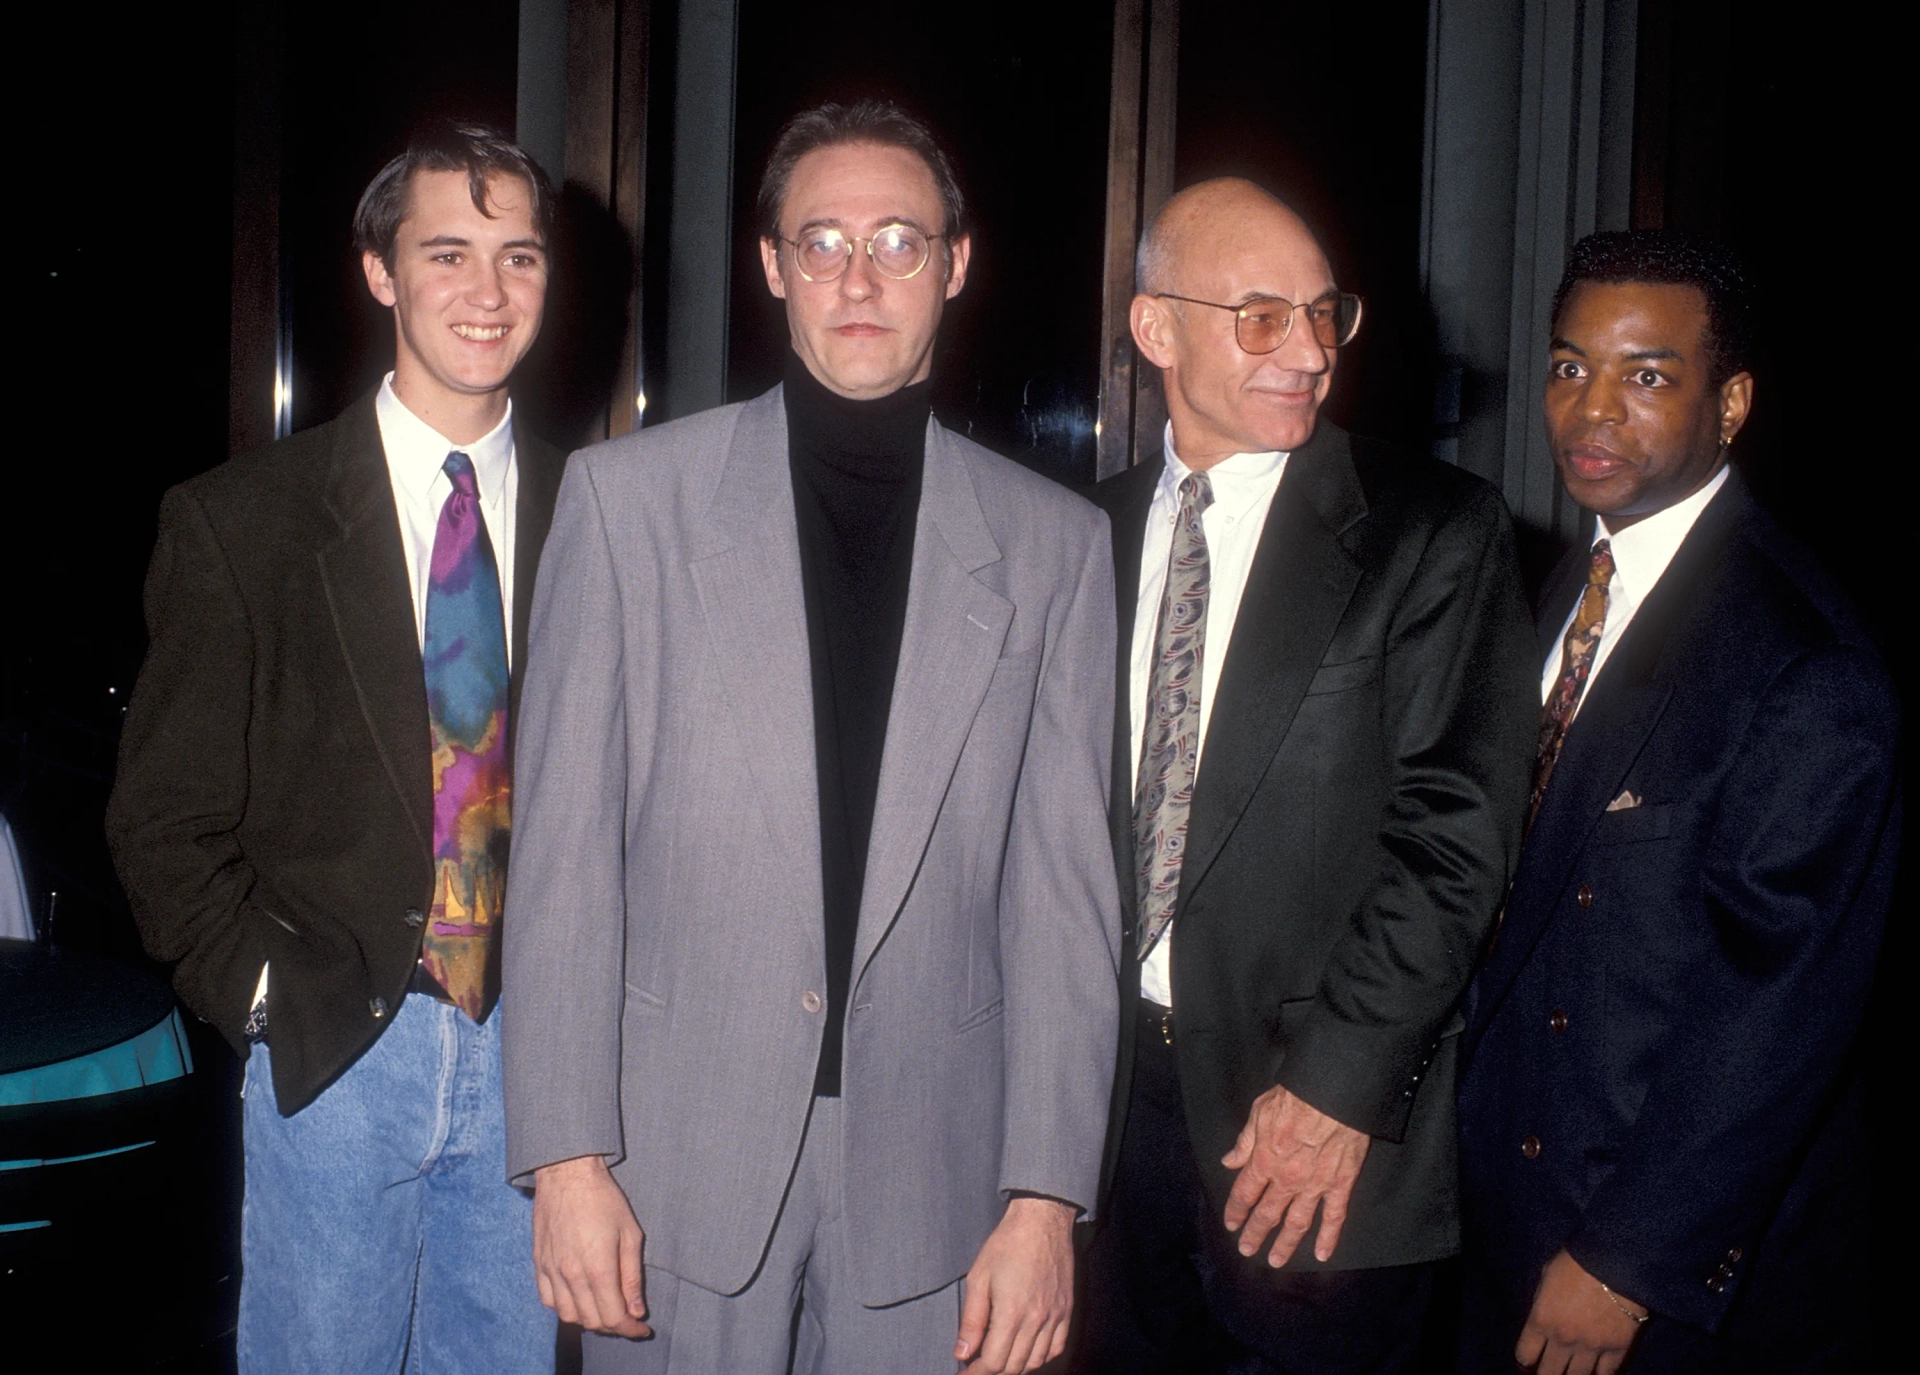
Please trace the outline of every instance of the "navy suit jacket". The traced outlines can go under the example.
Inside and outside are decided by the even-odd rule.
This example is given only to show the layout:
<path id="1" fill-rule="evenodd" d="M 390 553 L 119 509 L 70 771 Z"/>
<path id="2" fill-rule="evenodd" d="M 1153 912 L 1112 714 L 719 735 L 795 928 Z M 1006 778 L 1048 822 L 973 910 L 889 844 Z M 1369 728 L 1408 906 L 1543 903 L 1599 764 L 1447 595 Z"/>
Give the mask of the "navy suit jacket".
<path id="1" fill-rule="evenodd" d="M 1895 693 L 1880 657 L 1832 582 L 1806 551 L 1758 509 L 1736 473 L 1709 504 L 1590 686 L 1525 845 L 1503 922 L 1470 994 L 1460 1093 L 1467 1247 L 1516 1338 L 1543 1265 L 1562 1247 L 1605 1284 L 1694 1329 L 1759 1339 L 1817 1321 L 1840 1300 L 1847 1266 L 1833 1262 L 1864 1223 L 1856 1041 L 1878 951 L 1898 847 Z M 1584 540 L 1550 581 L 1539 616 L 1543 665 L 1585 580 Z"/>

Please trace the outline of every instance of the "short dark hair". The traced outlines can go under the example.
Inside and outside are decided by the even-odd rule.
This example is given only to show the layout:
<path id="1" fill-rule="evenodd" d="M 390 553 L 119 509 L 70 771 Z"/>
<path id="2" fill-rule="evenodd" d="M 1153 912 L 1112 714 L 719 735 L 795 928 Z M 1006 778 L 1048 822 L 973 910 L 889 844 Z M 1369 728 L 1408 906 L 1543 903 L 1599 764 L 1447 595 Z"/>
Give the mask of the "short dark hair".
<path id="1" fill-rule="evenodd" d="M 890 101 L 868 98 L 845 104 L 829 102 L 806 109 L 789 120 L 778 133 L 761 179 L 755 208 L 760 237 L 779 238 L 779 219 L 794 168 L 804 156 L 823 147 L 862 143 L 902 148 L 918 156 L 930 170 L 941 201 L 945 223 L 942 231 L 949 243 L 967 233 L 964 199 L 951 161 L 927 124 Z"/>
<path id="2" fill-rule="evenodd" d="M 1582 283 L 1679 285 L 1697 288 L 1705 298 L 1708 316 L 1707 347 L 1710 384 L 1716 388 L 1750 367 L 1755 333 L 1755 291 L 1737 256 L 1723 244 L 1708 238 L 1666 230 L 1605 231 L 1586 236 L 1575 245 L 1553 301 L 1552 319 L 1556 327 L 1565 304 L 1575 287 Z"/>
<path id="3" fill-rule="evenodd" d="M 532 189 L 532 217 L 543 242 L 551 242 L 555 199 L 548 176 L 523 149 L 490 126 L 434 120 L 416 132 L 403 153 L 389 161 L 366 187 L 356 208 L 353 224 L 355 249 L 390 263 L 399 228 L 410 209 L 411 181 L 417 172 L 465 172 L 473 205 L 484 215 L 493 216 L 487 205 L 487 181 L 494 174 L 519 178 Z"/>

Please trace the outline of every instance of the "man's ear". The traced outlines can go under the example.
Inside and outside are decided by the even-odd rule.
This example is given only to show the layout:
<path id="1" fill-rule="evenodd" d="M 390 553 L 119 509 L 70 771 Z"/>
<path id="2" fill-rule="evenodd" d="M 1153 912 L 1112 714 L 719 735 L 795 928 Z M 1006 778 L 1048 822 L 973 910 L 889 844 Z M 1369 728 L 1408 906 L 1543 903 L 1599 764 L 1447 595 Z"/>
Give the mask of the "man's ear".
<path id="1" fill-rule="evenodd" d="M 763 235 L 759 240 L 759 247 L 768 289 L 775 298 L 785 299 L 787 293 L 780 268 L 780 241 Z"/>
<path id="2" fill-rule="evenodd" d="M 1149 363 L 1163 370 L 1170 368 L 1174 360 L 1171 307 L 1160 298 L 1143 293 L 1134 295 L 1130 310 L 1130 326 L 1136 346 Z"/>
<path id="3" fill-rule="evenodd" d="M 1749 372 L 1740 372 L 1723 384 L 1720 390 L 1719 429 L 1722 445 L 1729 444 L 1743 427 L 1750 413 L 1753 393 L 1753 378 Z"/>
<path id="4" fill-rule="evenodd" d="M 362 264 L 369 291 L 381 305 L 392 308 L 397 303 L 397 292 L 387 266 L 379 254 L 370 250 L 363 253 Z"/>
<path id="5" fill-rule="evenodd" d="M 970 261 L 971 239 L 969 234 L 963 234 L 949 243 L 946 257 L 947 265 L 947 278 L 944 298 L 949 300 L 958 295 L 964 286 Z"/>

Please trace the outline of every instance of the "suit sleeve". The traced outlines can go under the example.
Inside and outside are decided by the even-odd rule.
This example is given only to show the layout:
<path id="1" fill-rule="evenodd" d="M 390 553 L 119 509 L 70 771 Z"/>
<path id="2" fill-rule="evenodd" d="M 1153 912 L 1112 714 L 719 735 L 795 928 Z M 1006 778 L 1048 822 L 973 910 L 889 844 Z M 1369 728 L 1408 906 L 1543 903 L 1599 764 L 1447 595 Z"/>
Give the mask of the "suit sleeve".
<path id="1" fill-rule="evenodd" d="M 1898 708 L 1890 682 L 1876 661 L 1862 650 L 1837 647 L 1802 655 L 1770 684 L 1726 776 L 1702 865 L 1700 900 L 1724 958 L 1691 974 L 1685 1002 L 1692 1014 L 1658 1047 L 1657 1068 L 1618 1163 L 1591 1198 L 1568 1250 L 1591 1274 L 1660 1313 L 1709 1329 L 1716 1327 L 1736 1292 L 1739 1261 L 1752 1251 L 1820 1117 L 1857 1035 L 1877 956 L 1899 841 L 1899 806 L 1894 763 Z"/>
<path id="2" fill-rule="evenodd" d="M 1117 1042 L 1120 908 L 1107 821 L 1114 685 L 1113 572 L 1107 519 L 1089 508 L 1087 552 L 1076 583 L 1054 606 L 1015 800 L 1000 902 L 1007 1075 L 1006 1131 L 1001 1178 L 1003 1191 L 1030 1191 L 1074 1204 L 1090 1216 L 1098 1185 Z"/>
<path id="3" fill-rule="evenodd" d="M 178 487 L 161 502 L 158 537 L 143 596 L 150 644 L 124 720 L 117 773 L 105 820 L 109 846 L 148 954 L 176 964 L 173 983 L 188 1009 L 218 1027 L 239 1052 L 245 1053 L 244 1025 L 261 968 L 268 958 L 266 912 L 254 901 L 258 878 L 236 835 L 248 797 L 248 748 L 254 651 L 247 612 L 227 557 L 199 501 Z"/>
<path id="4" fill-rule="evenodd" d="M 1509 518 L 1497 494 L 1485 488 L 1436 531 L 1394 617 L 1383 663 L 1382 731 L 1391 787 L 1379 831 L 1386 867 L 1327 961 L 1315 1005 L 1287 1052 L 1278 1080 L 1299 1098 L 1355 1129 L 1392 1141 L 1402 1138 L 1420 1084 L 1495 919 L 1516 862 L 1538 713 L 1538 670 Z"/>
<path id="5" fill-rule="evenodd" d="M 503 1061 L 509 1178 L 526 1184 L 537 1167 L 585 1155 L 622 1158 L 620 1057 L 625 925 L 624 845 L 629 751 L 627 708 L 623 686 L 628 646 L 611 548 L 589 462 L 575 459 L 563 480 L 536 582 L 526 674 L 515 733 L 514 836 L 503 938 Z"/>

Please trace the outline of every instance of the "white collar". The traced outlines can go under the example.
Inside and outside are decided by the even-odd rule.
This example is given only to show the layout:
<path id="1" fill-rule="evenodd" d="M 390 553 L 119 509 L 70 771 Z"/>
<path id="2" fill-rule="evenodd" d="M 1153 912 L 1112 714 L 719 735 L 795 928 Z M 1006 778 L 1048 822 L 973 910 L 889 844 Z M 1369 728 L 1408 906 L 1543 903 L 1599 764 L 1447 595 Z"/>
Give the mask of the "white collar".
<path id="1" fill-rule="evenodd" d="M 1727 481 L 1731 466 L 1723 464 L 1718 473 L 1693 494 L 1615 533 L 1609 530 L 1604 517 L 1597 517 L 1595 541 L 1608 539 L 1615 566 L 1614 580 L 1618 593 L 1636 604 L 1644 599 L 1664 572 L 1701 513 Z"/>
<path id="2" fill-rule="evenodd" d="M 375 403 L 382 440 L 394 477 L 414 499 L 425 499 L 434 482 L 442 476 L 444 465 L 451 452 L 465 452 L 474 464 L 478 489 L 482 502 L 491 507 L 501 500 L 513 452 L 511 400 L 500 422 L 484 436 L 471 444 L 457 445 L 412 412 L 393 390 L 393 373 L 389 372 L 380 386 Z"/>
<path id="3" fill-rule="evenodd" d="M 1229 520 L 1236 520 L 1268 493 L 1289 455 L 1285 451 L 1237 452 L 1205 470 L 1212 490 L 1215 508 Z M 1192 471 L 1176 453 L 1170 420 L 1164 430 L 1164 465 L 1159 484 L 1160 491 L 1167 499 L 1177 502 L 1179 485 Z"/>

